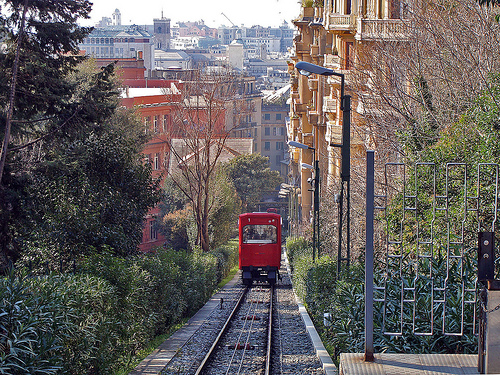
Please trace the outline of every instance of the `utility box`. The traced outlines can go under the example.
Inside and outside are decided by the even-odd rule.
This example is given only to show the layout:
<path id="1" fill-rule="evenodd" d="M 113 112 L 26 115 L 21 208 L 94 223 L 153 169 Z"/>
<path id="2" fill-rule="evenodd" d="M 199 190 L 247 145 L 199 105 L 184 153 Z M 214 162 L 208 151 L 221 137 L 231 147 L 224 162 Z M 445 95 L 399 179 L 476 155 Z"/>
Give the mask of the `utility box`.
<path id="1" fill-rule="evenodd" d="M 492 374 L 500 374 L 500 281 L 494 279 L 495 275 L 495 259 L 494 232 L 478 232 L 478 280 L 483 287 L 479 295 L 479 299 L 481 304 L 481 309 L 479 313 L 478 361 L 478 369 L 479 373 Z"/>
<path id="2" fill-rule="evenodd" d="M 486 374 L 500 374 L 500 293 L 500 281 L 490 281 L 488 284 L 487 294 L 486 313 L 485 336 L 485 348 L 484 369 Z"/>

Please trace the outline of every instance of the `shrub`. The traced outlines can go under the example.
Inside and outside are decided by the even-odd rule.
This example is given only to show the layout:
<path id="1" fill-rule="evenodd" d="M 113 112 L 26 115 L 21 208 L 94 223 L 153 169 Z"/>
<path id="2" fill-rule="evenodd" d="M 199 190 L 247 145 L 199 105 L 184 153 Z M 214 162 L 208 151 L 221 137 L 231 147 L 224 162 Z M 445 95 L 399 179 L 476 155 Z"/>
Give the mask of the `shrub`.
<path id="1" fill-rule="evenodd" d="M 1 312 L 0 319 L 0 343 L 1 347 L 0 366 L 1 373 L 14 374 L 56 374 L 63 366 L 61 351 L 64 336 L 69 335 L 72 328 L 68 318 L 68 310 L 54 298 L 44 298 L 45 296 L 36 295 L 26 282 L 26 277 L 16 277 L 12 271 L 9 276 L 0 281 Z"/>
<path id="2" fill-rule="evenodd" d="M 89 374 L 98 371 L 104 372 L 109 368 L 109 364 L 116 360 L 115 347 L 119 341 L 117 334 L 120 328 L 121 322 L 114 314 L 114 308 L 117 304 L 116 289 L 105 280 L 89 275 L 63 275 L 51 274 L 47 276 L 27 279 L 26 282 L 38 297 L 47 300 L 55 300 L 60 308 L 60 314 L 65 313 L 71 326 L 71 333 L 63 335 L 61 354 L 64 363 L 62 373 L 68 373 Z"/>
<path id="3" fill-rule="evenodd" d="M 237 248 L 233 244 L 218 249 L 212 253 L 188 252 L 160 249 L 153 254 L 123 259 L 106 253 L 90 256 L 82 263 L 79 275 L 53 274 L 34 277 L 17 277 L 14 271 L 7 277 L 0 280 L 0 373 L 16 374 L 110 374 L 126 363 L 154 337 L 164 333 L 183 318 L 192 315 L 209 299 L 216 288 L 219 280 L 223 278 L 237 261 Z"/>
<path id="4" fill-rule="evenodd" d="M 306 239 L 302 237 L 288 237 L 286 240 L 286 244 L 287 254 L 290 264 L 293 269 L 295 263 L 295 259 L 303 255 L 312 254 L 312 249 Z"/>
<path id="5" fill-rule="evenodd" d="M 312 264 L 310 256 L 303 255 L 295 258 L 293 280 L 296 292 L 304 302 L 325 345 L 334 359 L 338 362 L 338 356 L 343 352 L 362 352 L 364 348 L 364 265 L 361 260 L 354 261 L 349 268 L 337 280 L 336 269 L 336 259 L 323 256 Z M 420 336 L 413 333 L 411 327 L 405 326 L 403 337 L 398 337 L 385 335 L 381 333 L 383 304 L 377 302 L 374 307 L 374 344 L 376 352 L 425 353 L 477 353 L 477 341 L 472 332 L 472 325 L 465 325 L 466 334 L 462 336 L 445 336 L 436 330 L 432 336 Z M 449 326 L 459 330 L 461 305 L 460 290 L 461 280 L 450 277 L 446 320 Z M 401 298 L 398 289 L 388 287 L 387 300 L 386 329 L 389 324 L 399 324 L 399 305 L 393 304 Z M 420 292 L 416 314 L 421 318 L 417 320 L 424 320 L 429 313 L 425 308 L 430 305 L 430 295 Z M 436 306 L 434 312 L 437 317 L 437 326 L 442 325 L 442 313 L 438 314 L 440 306 Z M 324 326 L 323 313 L 331 313 L 330 324 Z M 439 274 L 444 265 L 438 262 L 434 273 Z M 375 269 L 376 279 L 381 279 L 383 270 Z M 412 314 L 413 310 L 406 306 L 403 314 Z M 395 313 L 391 314 L 392 309 Z"/>
<path id="6" fill-rule="evenodd" d="M 238 241 L 230 241 L 228 245 L 221 246 L 214 250 L 212 253 L 215 257 L 217 261 L 217 270 L 218 276 L 217 281 L 218 283 L 227 276 L 230 272 L 232 268 L 238 265 L 238 256 L 239 258 L 238 249 Z"/>

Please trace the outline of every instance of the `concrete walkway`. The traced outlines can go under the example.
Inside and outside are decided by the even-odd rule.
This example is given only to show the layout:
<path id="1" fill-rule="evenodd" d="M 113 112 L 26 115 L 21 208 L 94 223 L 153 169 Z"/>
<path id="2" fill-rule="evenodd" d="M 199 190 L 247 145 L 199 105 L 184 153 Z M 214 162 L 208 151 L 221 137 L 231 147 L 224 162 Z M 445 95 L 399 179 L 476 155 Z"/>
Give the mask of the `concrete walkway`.
<path id="1" fill-rule="evenodd" d="M 375 354 L 375 362 L 364 362 L 364 353 L 342 353 L 340 359 L 340 375 L 448 375 L 479 374 L 477 367 L 478 359 L 478 354 L 397 354 L 387 353 Z"/>

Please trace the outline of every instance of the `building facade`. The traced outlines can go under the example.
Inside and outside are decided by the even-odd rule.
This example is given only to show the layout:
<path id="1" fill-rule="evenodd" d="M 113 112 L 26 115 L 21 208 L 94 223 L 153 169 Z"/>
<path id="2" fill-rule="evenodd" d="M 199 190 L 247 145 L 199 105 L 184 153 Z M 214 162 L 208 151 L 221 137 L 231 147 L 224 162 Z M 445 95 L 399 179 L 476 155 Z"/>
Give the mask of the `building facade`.
<path id="1" fill-rule="evenodd" d="M 352 70 L 356 62 L 357 56 L 363 44 L 375 42 L 385 38 L 399 38 L 402 30 L 403 2 L 396 0 L 323 0 L 315 3 L 316 7 L 302 7 L 300 16 L 294 22 L 299 32 L 295 38 L 293 62 L 289 65 L 292 87 L 290 98 L 290 122 L 287 130 L 288 140 L 297 141 L 315 149 L 290 148 L 291 166 L 291 181 L 300 181 L 302 217 L 309 222 L 312 205 L 312 199 L 307 181 L 311 176 L 311 171 L 299 167 L 303 163 L 313 165 L 313 157 L 319 160 L 322 184 L 337 185 L 340 179 L 341 154 L 339 146 L 342 142 L 343 118 L 341 108 L 341 77 L 311 74 L 310 78 L 299 74 L 295 66 L 296 62 L 303 61 L 326 67 L 344 75 L 346 92 L 351 98 L 351 117 L 350 150 L 352 163 L 364 155 L 364 151 L 370 143 L 369 137 L 365 136 L 363 118 L 356 113 L 360 108 L 358 104 L 359 92 L 355 93 L 349 91 Z"/>
<path id="2" fill-rule="evenodd" d="M 145 72 L 145 77 L 150 77 L 154 68 L 154 43 L 152 35 L 139 27 L 135 26 L 113 26 L 102 28 L 95 28 L 84 40 L 79 46 L 80 50 L 85 51 L 85 54 L 98 59 L 103 58 L 126 59 L 135 58 L 144 60 Z"/>

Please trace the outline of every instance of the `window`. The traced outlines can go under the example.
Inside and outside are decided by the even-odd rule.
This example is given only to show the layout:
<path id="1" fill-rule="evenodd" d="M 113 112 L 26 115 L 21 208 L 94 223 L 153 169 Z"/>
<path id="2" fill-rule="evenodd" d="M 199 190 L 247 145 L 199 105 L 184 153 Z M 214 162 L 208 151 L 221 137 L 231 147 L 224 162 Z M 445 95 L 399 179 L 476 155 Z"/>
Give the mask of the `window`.
<path id="1" fill-rule="evenodd" d="M 163 117 L 163 131 L 166 132 L 168 131 L 169 125 L 169 116 L 168 114 L 164 114 Z"/>
<path id="2" fill-rule="evenodd" d="M 243 227 L 242 239 L 243 243 L 255 243 L 260 244 L 273 243 L 277 243 L 277 228 L 272 225 L 247 225 Z"/>
<path id="3" fill-rule="evenodd" d="M 282 115 L 283 114 L 279 113 L 277 114 L 276 115 L 276 119 L 277 121 L 282 119 Z"/>
<path id="4" fill-rule="evenodd" d="M 270 136 L 270 127 L 265 127 L 265 136 Z"/>
<path id="5" fill-rule="evenodd" d="M 153 168 L 155 170 L 159 170 L 160 168 L 160 160 L 159 153 L 156 153 L 154 157 L 154 161 Z"/>
<path id="6" fill-rule="evenodd" d="M 273 136 L 276 136 L 277 134 L 277 128 L 275 127 L 273 127 Z"/>
<path id="7" fill-rule="evenodd" d="M 264 150 L 269 151 L 270 149 L 270 142 L 265 142 L 264 146 Z"/>
<path id="8" fill-rule="evenodd" d="M 276 142 L 276 150 L 284 150 L 284 142 Z"/>
<path id="9" fill-rule="evenodd" d="M 268 113 L 267 112 L 264 116 L 264 119 L 268 121 L 271 119 L 271 115 Z"/>
<path id="10" fill-rule="evenodd" d="M 144 120 L 145 133 L 147 133 L 150 127 L 151 119 L 150 117 L 145 117 Z"/>
<path id="11" fill-rule="evenodd" d="M 158 117 L 159 116 L 155 115 L 153 121 L 153 129 L 155 133 L 158 133 Z"/>
<path id="12" fill-rule="evenodd" d="M 279 166 L 281 165 L 281 161 L 282 159 L 281 155 L 276 155 L 276 165 Z"/>
<path id="13" fill-rule="evenodd" d="M 153 240 L 157 240 L 158 238 L 158 233 L 157 224 L 156 220 L 152 220 L 150 223 L 150 239 Z"/>

